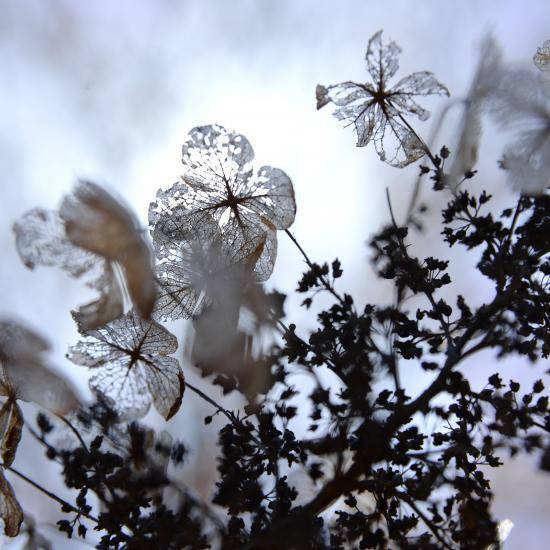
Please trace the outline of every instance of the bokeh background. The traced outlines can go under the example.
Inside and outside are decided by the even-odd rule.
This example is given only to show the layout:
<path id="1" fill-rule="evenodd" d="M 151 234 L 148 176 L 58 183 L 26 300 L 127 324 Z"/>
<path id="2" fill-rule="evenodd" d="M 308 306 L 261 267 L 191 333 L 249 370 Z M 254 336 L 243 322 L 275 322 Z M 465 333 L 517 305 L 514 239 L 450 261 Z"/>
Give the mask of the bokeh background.
<path id="1" fill-rule="evenodd" d="M 53 269 L 26 270 L 17 257 L 11 227 L 15 219 L 35 205 L 55 209 L 78 177 L 109 185 L 127 200 L 146 226 L 148 205 L 157 189 L 171 184 L 179 178 L 181 145 L 192 126 L 217 122 L 245 134 L 254 146 L 258 163 L 282 168 L 293 178 L 299 211 L 292 230 L 312 258 L 321 262 L 339 256 L 345 273 L 339 285 L 361 302 L 391 300 L 390 288 L 375 279 L 368 265 L 367 239 L 388 217 L 384 188 L 389 187 L 397 216 L 403 217 L 418 167 L 397 170 L 380 163 L 372 147 L 357 149 L 351 128 L 344 129 L 326 110 L 315 111 L 315 85 L 365 78 L 364 54 L 368 38 L 381 28 L 402 46 L 401 77 L 415 70 L 432 70 L 457 98 L 467 93 L 482 37 L 491 31 L 502 47 L 506 63 L 530 63 L 537 46 L 550 37 L 550 3 L 546 0 L 465 0 L 461 2 L 394 0 L 377 2 L 366 0 L 129 0 L 88 2 L 69 0 L 0 0 L 0 315 L 21 317 L 48 337 L 53 344 L 52 363 L 74 383 L 85 400 L 87 371 L 66 362 L 66 347 L 79 339 L 68 311 L 90 298 L 80 283 Z M 496 516 L 515 522 L 505 548 L 545 549 L 550 535 L 550 476 L 538 473 L 534 461 L 523 457 L 493 472 Z M 187 393 L 180 413 L 168 425 L 169 431 L 187 441 L 191 456 L 182 474 L 200 493 L 209 493 L 215 464 L 216 423 L 203 427 L 204 405 Z M 490 287 L 474 272 L 475 258 L 447 250 L 439 244 L 437 209 L 442 199 L 426 193 L 422 196 L 431 209 L 426 233 L 418 237 L 418 251 L 453 259 L 456 288 L 477 304 L 490 297 Z M 498 204 L 510 204 L 514 199 L 497 164 L 503 137 L 487 124 L 475 184 L 494 192 Z M 15 478 L 10 478 L 23 504 L 57 548 L 87 548 L 87 544 L 55 535 L 58 512 L 44 497 Z M 474 358 L 465 369 L 479 385 L 494 372 L 528 383 L 537 377 L 533 367 L 513 358 L 497 364 L 490 354 Z M 52 490 L 66 494 L 53 467 L 25 436 L 16 460 L 16 467 Z M 268 285 L 292 293 L 304 264 L 287 236 L 280 233 L 278 262 Z M 287 315 L 305 335 L 312 322 L 295 297 L 288 298 Z M 447 120 L 438 143 L 452 145 L 457 114 Z M 419 391 L 418 376 L 403 373 L 410 394 Z M 446 103 L 439 99 L 425 102 L 436 114 Z M 414 124 L 423 136 L 430 134 L 430 122 Z M 163 425 L 153 411 L 146 420 L 153 425 Z M 171 328 L 180 336 L 186 331 L 183 323 Z M 186 377 L 197 375 L 186 365 Z"/>

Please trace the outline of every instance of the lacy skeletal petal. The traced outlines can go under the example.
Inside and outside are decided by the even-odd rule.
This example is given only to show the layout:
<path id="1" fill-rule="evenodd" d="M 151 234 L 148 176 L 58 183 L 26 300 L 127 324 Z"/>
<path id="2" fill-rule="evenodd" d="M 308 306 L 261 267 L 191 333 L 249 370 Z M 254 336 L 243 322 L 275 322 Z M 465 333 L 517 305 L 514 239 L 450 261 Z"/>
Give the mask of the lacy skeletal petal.
<path id="1" fill-rule="evenodd" d="M 74 363 L 92 368 L 95 372 L 90 381 L 90 387 L 113 407 L 121 420 L 141 417 L 146 414 L 152 401 L 160 413 L 166 418 L 171 417 L 179 409 L 184 389 L 184 378 L 177 360 L 167 356 L 177 350 L 177 338 L 156 322 L 143 320 L 138 314 L 133 311 L 103 327 L 85 334 L 85 339 L 70 348 L 68 358 Z"/>
<path id="2" fill-rule="evenodd" d="M 379 157 L 390 165 L 401 168 L 422 157 L 426 152 L 424 146 L 405 120 L 403 115 L 415 115 L 421 120 L 427 120 L 431 114 L 416 102 L 412 97 L 432 95 L 449 95 L 448 89 L 436 80 L 432 73 L 425 71 L 414 73 L 402 79 L 391 89 L 388 84 L 399 68 L 397 56 L 402 50 L 392 41 L 383 45 L 380 31 L 370 39 L 366 52 L 367 69 L 374 83 L 357 83 L 348 81 L 326 87 L 319 84 L 316 89 L 317 108 L 319 109 L 331 102 L 335 105 L 334 116 L 350 125 L 353 124 L 357 133 L 357 146 L 362 147 L 373 141 Z M 394 153 L 388 154 L 389 149 L 394 149 Z"/>

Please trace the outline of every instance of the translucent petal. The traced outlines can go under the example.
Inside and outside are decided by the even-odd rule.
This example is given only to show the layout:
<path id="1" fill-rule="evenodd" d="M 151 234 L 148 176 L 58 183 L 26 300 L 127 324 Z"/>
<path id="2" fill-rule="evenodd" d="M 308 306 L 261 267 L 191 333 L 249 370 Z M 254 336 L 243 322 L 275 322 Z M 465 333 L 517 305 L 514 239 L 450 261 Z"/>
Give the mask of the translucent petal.
<path id="1" fill-rule="evenodd" d="M 16 247 L 22 261 L 28 268 L 33 269 L 38 265 L 60 267 L 74 277 L 79 277 L 93 269 L 97 261 L 97 257 L 72 244 L 66 237 L 63 222 L 56 212 L 39 208 L 35 208 L 24 214 L 13 226 L 16 238 Z"/>
<path id="2" fill-rule="evenodd" d="M 401 52 L 401 48 L 393 41 L 385 45 L 382 42 L 382 31 L 378 31 L 369 41 L 366 54 L 367 68 L 372 78 L 375 83 L 382 83 L 381 89 L 384 89 L 389 81 L 395 74 L 399 67 L 398 56 Z"/>
<path id="3" fill-rule="evenodd" d="M 157 266 L 156 271 L 156 275 L 158 287 L 158 296 L 152 318 L 165 321 L 189 318 L 198 313 L 198 307 L 199 295 L 192 285 L 190 279 L 190 275 L 187 269 L 175 263 L 168 261 Z"/>
<path id="4" fill-rule="evenodd" d="M 4 524 L 4 534 L 10 537 L 16 537 L 19 533 L 20 527 L 23 520 L 23 512 L 21 507 L 15 496 L 15 495 L 11 486 L 4 476 L 3 469 L 0 467 L 0 517 Z"/>
<path id="5" fill-rule="evenodd" d="M 184 144 L 182 148 L 182 160 L 184 167 L 183 180 L 197 192 L 211 193 L 215 194 L 226 189 L 234 190 L 247 180 L 253 172 L 251 164 L 254 158 L 254 152 L 248 140 L 242 135 L 227 131 L 221 125 L 208 125 L 194 128 L 190 131 L 188 140 Z"/>
<path id="6" fill-rule="evenodd" d="M 102 275 L 94 283 L 94 285 L 100 293 L 97 299 L 80 307 L 71 313 L 78 327 L 80 333 L 95 329 L 119 317 L 123 314 L 123 297 L 122 290 L 110 264 L 105 262 L 105 269 Z"/>
<path id="7" fill-rule="evenodd" d="M 9 376 L 12 385 L 16 386 L 18 399 L 29 402 L 33 402 L 39 405 L 55 414 L 64 415 L 79 406 L 79 400 L 70 386 L 58 375 L 43 364 L 37 363 L 26 363 L 18 365 L 9 365 L 4 367 L 5 373 Z"/>
<path id="8" fill-rule="evenodd" d="M 379 108 L 377 115 L 380 121 L 377 127 L 374 137 L 374 142 L 376 150 L 381 160 L 397 168 L 401 168 L 421 158 L 425 153 L 424 147 L 417 137 L 406 125 L 401 122 L 390 112 L 390 116 L 386 116 Z M 387 155 L 387 151 L 393 151 L 392 157 Z"/>
<path id="9" fill-rule="evenodd" d="M 158 357 L 154 363 L 143 363 L 144 367 L 149 391 L 153 397 L 155 407 L 160 414 L 168 421 L 179 409 L 182 401 L 185 385 L 184 377 L 179 364 L 178 360 L 172 357 Z"/>
<path id="10" fill-rule="evenodd" d="M 95 372 L 90 381 L 90 387 L 118 413 L 120 420 L 140 417 L 147 413 L 152 400 L 162 408 L 161 413 L 165 416 L 174 412 L 183 392 L 183 375 L 176 360 L 165 356 L 177 350 L 177 338 L 156 322 L 143 320 L 136 312 L 132 312 L 99 329 L 86 333 L 84 339 L 70 349 L 68 358 L 75 363 L 93 368 Z M 152 394 L 151 388 L 164 392 L 163 395 Z"/>
<path id="11" fill-rule="evenodd" d="M 520 134 L 517 140 L 512 143 L 505 149 L 501 165 L 506 171 L 510 184 L 517 190 L 525 194 L 534 195 L 543 193 L 550 185 L 550 131 L 528 131 Z"/>
<path id="12" fill-rule="evenodd" d="M 256 175 L 250 182 L 249 187 L 244 196 L 251 197 L 243 203 L 252 210 L 262 215 L 268 220 L 279 230 L 286 229 L 291 226 L 294 221 L 296 212 L 296 205 L 293 186 L 291 181 L 285 172 L 277 168 L 273 168 L 269 166 L 262 166 Z"/>
<path id="13" fill-rule="evenodd" d="M 121 288 L 113 274 L 111 264 L 98 256 L 76 246 L 65 235 L 64 223 L 56 212 L 39 209 L 33 209 L 25 214 L 14 225 L 17 249 L 22 260 L 26 266 L 32 269 L 37 265 L 60 267 L 72 276 L 82 279 L 87 286 L 99 292 L 99 297 L 94 301 L 79 308 L 73 315 L 80 330 L 89 330 L 97 327 L 118 317 L 123 313 Z"/>
<path id="14" fill-rule="evenodd" d="M 127 365 L 114 364 L 104 364 L 101 368 L 96 370 L 94 374 L 89 380 L 89 384 L 92 391 L 97 394 L 117 413 L 119 421 L 131 420 L 143 417 L 149 410 L 152 399 L 147 384 L 145 374 L 139 364 L 135 363 L 130 369 Z"/>
<path id="15" fill-rule="evenodd" d="M 464 101 L 464 113 L 461 120 L 461 124 L 456 151 L 452 158 L 452 163 L 449 171 L 448 180 L 453 187 L 463 178 L 465 173 L 471 171 L 477 163 L 478 150 L 482 131 L 482 124 L 481 119 L 487 98 L 498 80 L 500 68 L 500 52 L 494 39 L 489 35 L 483 40 L 478 63 L 467 98 Z"/>

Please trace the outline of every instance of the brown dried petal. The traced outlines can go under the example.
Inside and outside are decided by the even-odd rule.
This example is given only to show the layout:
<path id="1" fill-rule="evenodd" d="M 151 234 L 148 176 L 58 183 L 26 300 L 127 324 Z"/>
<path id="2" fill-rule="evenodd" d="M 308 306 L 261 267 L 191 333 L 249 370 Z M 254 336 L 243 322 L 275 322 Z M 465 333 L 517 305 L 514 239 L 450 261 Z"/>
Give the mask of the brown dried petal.
<path id="1" fill-rule="evenodd" d="M 96 184 L 83 181 L 77 185 L 72 195 L 65 198 L 60 209 L 60 216 L 64 220 L 66 233 L 71 242 L 84 249 L 110 260 L 119 262 L 123 267 L 129 293 L 135 307 L 145 319 L 149 318 L 154 305 L 156 288 L 154 282 L 151 252 L 147 243 L 143 238 L 137 220 L 130 211 L 105 190 Z"/>
<path id="2" fill-rule="evenodd" d="M 105 262 L 105 270 L 99 279 L 95 281 L 95 285 L 100 293 L 97 299 L 80 307 L 71 313 L 80 333 L 95 329 L 119 317 L 123 314 L 123 294 L 111 264 Z"/>
<path id="3" fill-rule="evenodd" d="M 21 438 L 22 428 L 24 422 L 22 412 L 14 399 L 9 398 L 4 403 L 0 409 L 0 453 L 2 460 L 4 466 L 10 466 L 14 460 L 18 445 Z"/>
<path id="4" fill-rule="evenodd" d="M 140 239 L 139 226 L 136 219 L 129 211 L 104 189 L 98 185 L 88 181 L 80 181 L 74 188 L 73 194 L 65 197 L 60 208 L 60 216 L 65 224 L 66 235 L 73 244 L 83 249 L 114 261 L 123 261 L 126 257 L 128 248 Z"/>
<path id="5" fill-rule="evenodd" d="M 327 88 L 325 86 L 318 84 L 316 87 L 316 104 L 317 110 L 321 109 L 323 106 L 327 105 L 330 101 Z"/>
<path id="6" fill-rule="evenodd" d="M 11 537 L 16 537 L 19 533 L 20 527 L 23 521 L 23 512 L 21 507 L 15 496 L 14 492 L 10 484 L 5 477 L 2 469 L 0 467 L 0 517 L 4 523 L 4 535 Z"/>

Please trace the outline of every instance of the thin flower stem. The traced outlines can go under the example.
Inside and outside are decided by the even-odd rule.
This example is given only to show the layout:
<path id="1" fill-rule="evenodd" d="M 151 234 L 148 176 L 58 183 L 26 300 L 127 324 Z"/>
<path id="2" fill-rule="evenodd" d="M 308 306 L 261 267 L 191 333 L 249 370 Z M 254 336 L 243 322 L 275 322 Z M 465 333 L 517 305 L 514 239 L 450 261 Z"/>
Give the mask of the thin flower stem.
<path id="1" fill-rule="evenodd" d="M 200 389 L 190 383 L 186 382 L 186 387 L 195 393 L 204 400 L 217 409 L 217 411 L 221 413 L 228 418 L 235 428 L 239 429 L 243 429 L 244 426 L 241 420 L 232 412 L 224 408 Z M 261 446 L 262 442 L 251 433 L 249 434 L 252 440 L 257 444 Z"/>
<path id="2" fill-rule="evenodd" d="M 73 512 L 81 516 L 83 516 L 92 521 L 98 524 L 98 519 L 91 515 L 83 512 L 63 499 L 54 494 L 43 487 L 36 482 L 17 470 L 11 465 L 4 468 L 13 473 L 28 483 L 47 496 L 51 499 L 55 501 L 62 506 L 69 509 Z"/>
<path id="3" fill-rule="evenodd" d="M 57 415 L 57 417 L 69 427 L 69 428 L 75 435 L 84 449 L 88 452 L 88 448 L 84 440 L 79 432 L 73 424 L 67 419 L 63 416 L 61 415 Z"/>
<path id="4" fill-rule="evenodd" d="M 428 146 L 425 142 L 403 116 L 401 113 L 398 113 L 398 116 L 400 119 L 419 141 L 426 154 L 429 158 L 432 163 L 437 168 L 439 168 L 438 162 Z"/>
<path id="5" fill-rule="evenodd" d="M 433 127 L 428 141 L 429 145 L 422 141 L 427 151 L 430 151 L 429 157 L 432 159 L 431 149 L 438 134 L 441 129 L 444 120 L 451 108 L 463 102 L 463 100 L 451 100 L 440 113 L 436 123 Z M 420 174 L 417 178 L 415 184 L 407 210 L 407 215 L 405 225 L 407 226 L 411 223 L 414 210 L 419 197 L 422 184 L 422 175 Z"/>
<path id="6" fill-rule="evenodd" d="M 407 495 L 399 491 L 395 491 L 395 495 L 404 502 L 420 517 L 423 522 L 443 546 L 445 548 L 453 549 L 453 548 L 445 539 L 439 532 L 438 528 L 420 509 L 413 500 Z"/>
<path id="7" fill-rule="evenodd" d="M 309 268 L 312 269 L 314 265 L 293 234 L 286 228 L 285 232 L 298 249 L 304 258 Z M 344 300 L 328 281 L 327 281 L 325 277 L 321 275 L 319 278 L 326 290 L 330 292 L 341 304 L 345 304 Z"/>

